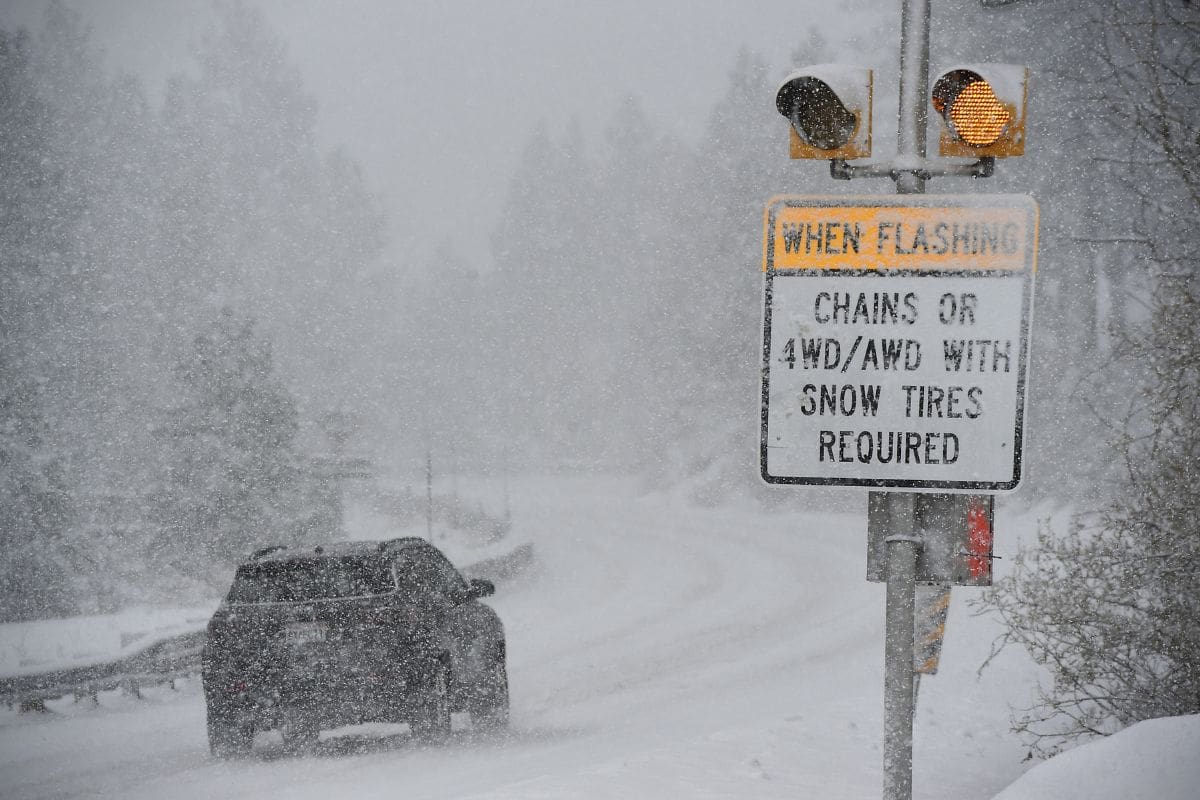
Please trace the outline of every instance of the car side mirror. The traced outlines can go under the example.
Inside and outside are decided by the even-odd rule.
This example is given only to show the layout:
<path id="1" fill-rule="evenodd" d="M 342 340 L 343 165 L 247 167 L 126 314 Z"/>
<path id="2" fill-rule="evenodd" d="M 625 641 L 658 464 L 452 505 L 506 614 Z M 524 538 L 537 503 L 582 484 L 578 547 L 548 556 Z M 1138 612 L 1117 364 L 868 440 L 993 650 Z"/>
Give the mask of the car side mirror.
<path id="1" fill-rule="evenodd" d="M 467 600 L 473 600 L 489 596 L 494 595 L 495 591 L 494 583 L 485 579 L 474 578 L 469 581 L 467 592 Z"/>

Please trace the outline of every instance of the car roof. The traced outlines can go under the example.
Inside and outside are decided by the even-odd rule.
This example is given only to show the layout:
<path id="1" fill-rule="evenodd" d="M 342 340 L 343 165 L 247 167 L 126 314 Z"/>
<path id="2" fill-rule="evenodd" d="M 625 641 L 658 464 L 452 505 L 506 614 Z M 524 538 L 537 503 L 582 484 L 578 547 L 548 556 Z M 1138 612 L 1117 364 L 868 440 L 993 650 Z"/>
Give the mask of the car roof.
<path id="1" fill-rule="evenodd" d="M 432 547 L 426 540 L 415 537 L 404 537 L 396 539 L 379 541 L 343 541 L 327 543 L 314 546 L 302 546 L 290 547 L 279 545 L 264 547 L 252 554 L 245 563 L 261 563 L 330 558 L 363 558 L 382 553 L 390 553 L 417 548 Z"/>

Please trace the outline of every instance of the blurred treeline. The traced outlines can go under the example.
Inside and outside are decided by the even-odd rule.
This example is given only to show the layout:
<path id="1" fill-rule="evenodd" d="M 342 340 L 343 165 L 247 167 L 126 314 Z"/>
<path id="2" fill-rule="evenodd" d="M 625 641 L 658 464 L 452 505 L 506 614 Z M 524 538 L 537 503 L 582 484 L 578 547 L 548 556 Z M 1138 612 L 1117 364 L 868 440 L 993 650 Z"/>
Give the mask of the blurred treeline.
<path id="1" fill-rule="evenodd" d="M 342 153 L 319 151 L 313 134 L 317 110 L 282 48 L 257 14 L 238 4 L 217 5 L 214 26 L 196 41 L 192 70 L 173 76 L 157 98 L 130 76 L 111 76 L 78 13 L 55 1 L 38 32 L 0 31 L 0 527 L 0 618 L 62 614 L 203 587 L 211 572 L 265 539 L 284 539 L 336 524 L 336 500 L 307 466 L 298 408 L 319 416 L 347 398 L 346 352 L 361 338 L 375 297 L 368 269 L 383 247 L 384 220 L 355 163 Z"/>

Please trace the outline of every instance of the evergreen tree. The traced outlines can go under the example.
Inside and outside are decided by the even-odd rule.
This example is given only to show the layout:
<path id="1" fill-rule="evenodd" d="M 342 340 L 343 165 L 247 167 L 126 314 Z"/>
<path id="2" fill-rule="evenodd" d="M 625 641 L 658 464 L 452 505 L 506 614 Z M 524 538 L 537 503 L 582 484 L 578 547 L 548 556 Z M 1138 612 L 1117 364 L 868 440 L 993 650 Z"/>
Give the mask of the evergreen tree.
<path id="1" fill-rule="evenodd" d="M 255 332 L 253 323 L 239 318 L 226 308 L 211 327 L 197 336 L 189 353 L 176 366 L 181 402 L 170 410 L 158 433 L 167 452 L 164 478 L 153 499 L 162 528 L 151 548 L 156 559 L 186 574 L 202 578 L 215 569 L 227 568 L 262 543 L 293 543 L 303 539 L 317 522 L 315 510 L 307 507 L 304 476 L 296 444 L 298 426 L 295 402 L 274 373 L 270 342 Z"/>
<path id="2" fill-rule="evenodd" d="M 673 406 L 680 401 L 671 382 L 678 378 L 681 365 L 670 321 L 686 311 L 676 301 L 689 278 L 689 265 L 680 253 L 681 237 L 672 227 L 678 222 L 694 154 L 689 147 L 656 131 L 639 98 L 628 96 L 620 102 L 603 131 L 604 137 L 596 172 L 596 210 L 588 250 L 595 264 L 589 269 L 594 310 L 584 356 L 597 380 L 586 389 L 601 407 L 587 415 L 593 446 L 609 466 L 655 465 L 674 433 L 664 422 L 663 405 Z"/>
<path id="3" fill-rule="evenodd" d="M 31 380 L 13 379 L 9 361 L 0 348 L 0 374 L 6 377 L 0 385 L 0 622 L 68 615 L 75 610 L 75 588 L 68 579 L 74 567 L 68 545 L 64 540 L 72 512 L 61 462 L 46 445 L 46 425 L 39 412 L 39 389 Z"/>
<path id="4" fill-rule="evenodd" d="M 144 300 L 156 277 L 150 243 L 157 228 L 153 211 L 155 182 L 150 172 L 156 161 L 155 123 L 142 86 L 130 77 L 110 79 L 103 67 L 103 58 L 79 12 L 56 0 L 48 5 L 33 57 L 39 95 L 57 120 L 48 139 L 48 160 L 57 176 L 51 217 L 61 225 L 60 245 L 45 265 L 54 272 L 55 298 L 43 320 L 40 335 L 49 341 L 45 354 L 56 366 L 47 373 L 47 396 L 52 399 L 53 445 L 71 457 L 73 485 L 80 496 L 113 491 L 128 463 L 137 461 L 145 442 L 143 426 L 129 423 L 148 412 L 153 395 L 145 375 L 146 363 L 156 363 L 155 343 L 163 339 L 160 331 L 146 329 L 154 321 Z"/>
<path id="5" fill-rule="evenodd" d="M 672 299 L 674 312 L 665 318 L 661 335 L 676 348 L 672 361 L 677 367 L 671 378 L 673 395 L 667 411 L 675 472 L 691 477 L 704 472 L 709 483 L 696 497 L 714 499 L 733 487 L 754 486 L 754 449 L 746 445 L 754 427 L 744 412 L 758 382 L 761 334 L 761 213 L 768 198 L 784 189 L 799 191 L 780 146 L 781 123 L 770 102 L 773 81 L 764 60 L 746 49 L 737 55 L 726 89 L 709 117 L 706 136 L 694 158 L 677 207 L 680 213 L 667 229 L 679 233 L 670 250 L 678 254 L 676 292 Z"/>
<path id="6" fill-rule="evenodd" d="M 169 83 L 162 116 L 164 151 L 159 168 L 163 177 L 159 264 L 171 281 L 161 281 L 168 318 L 187 320 L 196 308 L 208 314 L 225 305 L 248 307 L 281 344 L 280 358 L 290 371 L 332 372 L 328 396 L 353 382 L 336 379 L 355 359 L 383 311 L 361 280 L 368 264 L 380 254 L 384 240 L 383 220 L 376 199 L 367 191 L 360 168 L 342 153 L 322 154 L 316 144 L 316 106 L 280 38 L 273 33 L 258 10 L 240 1 L 215 4 L 215 23 L 197 45 L 198 74 L 175 76 Z M 331 407 L 341 398 L 327 398 Z"/>
<path id="7" fill-rule="evenodd" d="M 66 538 L 73 512 L 61 461 L 48 437 L 46 383 L 55 374 L 47 328 L 54 320 L 58 293 L 58 268 L 77 209 L 59 204 L 62 177 L 52 156 L 51 136 L 58 120 L 38 93 L 26 35 L 0 31 L 0 120 L 0 246 L 0 621 L 67 614 L 74 609 L 73 589 L 67 576 L 73 570 Z"/>
<path id="8" fill-rule="evenodd" d="M 543 123 L 527 143 L 492 242 L 496 266 L 497 304 L 504 346 L 506 370 L 497 372 L 498 386 L 505 399 L 512 431 L 539 460 L 560 455 L 573 446 L 572 421 L 579 418 L 568 399 L 569 387 L 586 380 L 587 367 L 579 362 L 583 330 L 578 322 L 591 314 L 581 283 L 591 261 L 580 235 L 585 228 L 580 219 L 591 212 L 588 168 L 575 141 L 557 142 Z"/>

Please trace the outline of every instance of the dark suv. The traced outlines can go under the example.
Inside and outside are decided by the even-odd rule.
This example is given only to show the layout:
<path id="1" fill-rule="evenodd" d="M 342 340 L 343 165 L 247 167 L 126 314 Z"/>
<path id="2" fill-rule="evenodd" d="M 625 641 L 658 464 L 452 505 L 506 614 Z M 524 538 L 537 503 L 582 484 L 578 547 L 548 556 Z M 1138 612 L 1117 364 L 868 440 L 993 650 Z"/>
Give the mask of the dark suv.
<path id="1" fill-rule="evenodd" d="M 365 722 L 408 722 L 414 735 L 432 743 L 444 741 L 450 732 L 452 711 L 469 711 L 474 730 L 503 726 L 509 717 L 504 628 L 494 611 L 477 600 L 494 593 L 493 583 L 478 578 L 467 582 L 441 552 L 422 539 L 404 538 L 383 542 L 347 542 L 306 549 L 271 547 L 260 550 L 238 568 L 229 593 L 209 623 L 202 664 L 210 749 L 219 758 L 249 753 L 255 730 L 280 729 L 287 748 L 300 751 L 315 743 L 321 729 Z"/>

